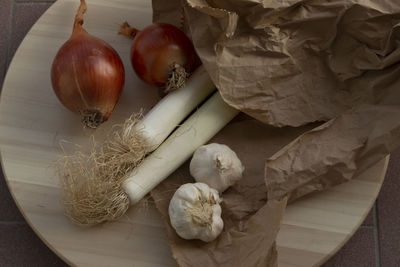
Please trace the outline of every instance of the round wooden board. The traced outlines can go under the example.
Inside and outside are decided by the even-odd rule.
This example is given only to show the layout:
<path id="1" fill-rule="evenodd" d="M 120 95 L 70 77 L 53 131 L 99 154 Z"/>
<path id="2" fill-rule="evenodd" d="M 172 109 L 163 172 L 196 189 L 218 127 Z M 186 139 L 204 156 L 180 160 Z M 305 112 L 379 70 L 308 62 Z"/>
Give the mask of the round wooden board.
<path id="1" fill-rule="evenodd" d="M 131 208 L 126 217 L 116 222 L 92 228 L 80 228 L 70 223 L 64 216 L 57 179 L 52 164 L 60 154 L 59 142 L 64 139 L 83 144 L 93 132 L 83 130 L 77 117 L 62 107 L 52 91 L 50 81 L 50 69 L 53 58 L 59 48 L 68 38 L 72 29 L 72 23 L 79 0 L 59 0 L 38 21 L 31 30 L 19 48 L 9 68 L 4 85 L 0 105 L 0 144 L 3 169 L 12 194 L 21 211 L 30 225 L 50 248 L 72 266 L 176 266 L 172 258 L 161 218 L 153 206 L 146 209 Z M 376 198 L 382 183 L 388 162 L 386 158 L 352 181 L 322 193 L 314 194 L 294 203 L 288 207 L 277 239 L 279 258 L 279 266 L 313 266 L 322 264 L 339 249 L 351 236 L 363 221 Z M 115 34 L 122 20 L 128 19 L 139 29 L 151 23 L 151 0 L 88 0 L 89 11 L 85 16 L 85 27 L 90 33 L 107 41 L 118 51 L 126 67 L 126 86 L 122 97 L 112 117 L 113 122 L 121 122 L 134 111 L 138 111 L 143 107 L 140 103 L 147 103 L 144 109 L 149 109 L 158 97 L 158 91 L 144 84 L 130 71 L 129 52 L 131 41 Z M 108 131 L 109 123 L 96 132 L 97 136 Z M 129 90 L 139 86 L 144 90 Z M 134 103 L 129 99 L 135 99 Z"/>

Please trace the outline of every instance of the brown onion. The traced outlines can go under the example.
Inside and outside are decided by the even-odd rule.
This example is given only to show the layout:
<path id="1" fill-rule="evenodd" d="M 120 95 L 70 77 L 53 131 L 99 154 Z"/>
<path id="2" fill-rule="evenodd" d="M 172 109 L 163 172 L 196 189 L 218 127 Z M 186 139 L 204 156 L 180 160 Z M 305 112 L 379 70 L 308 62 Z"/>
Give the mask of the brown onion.
<path id="1" fill-rule="evenodd" d="M 83 15 L 86 10 L 86 5 L 85 0 L 81 0 L 81 3 L 76 15 L 72 34 L 69 39 L 59 50 L 53 62 L 51 70 L 51 78 L 53 89 L 61 103 L 70 110 L 81 115 L 84 125 L 91 128 L 95 128 L 108 119 L 119 99 L 124 85 L 125 75 L 123 63 L 115 50 L 108 44 L 104 41 L 91 35 L 82 27 L 83 21 Z"/>
<path id="2" fill-rule="evenodd" d="M 150 25 L 140 31 L 132 27 L 125 21 L 120 29 L 119 33 L 134 39 L 131 49 L 131 62 L 134 70 L 138 76 L 146 83 L 159 87 L 164 87 L 167 92 L 183 87 L 187 78 L 199 65 L 199 61 L 193 45 L 191 41 L 183 31 L 172 25 L 164 23 L 159 23 Z"/>

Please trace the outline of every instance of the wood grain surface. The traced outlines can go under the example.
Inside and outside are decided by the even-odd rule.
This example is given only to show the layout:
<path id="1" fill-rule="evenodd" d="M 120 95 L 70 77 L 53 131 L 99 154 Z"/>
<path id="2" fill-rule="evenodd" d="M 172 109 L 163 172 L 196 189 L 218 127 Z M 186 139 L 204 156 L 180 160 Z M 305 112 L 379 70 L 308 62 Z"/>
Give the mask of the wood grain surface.
<path id="1" fill-rule="evenodd" d="M 0 141 L 1 161 L 8 185 L 16 202 L 27 221 L 35 231 L 50 248 L 69 264 L 79 266 L 176 266 L 172 258 L 161 218 L 153 206 L 146 208 L 134 207 L 129 210 L 126 216 L 119 221 L 91 228 L 81 228 L 70 223 L 64 216 L 57 177 L 54 171 L 54 160 L 62 153 L 59 144 L 66 140 L 75 143 L 84 143 L 94 133 L 89 130 L 83 131 L 78 117 L 61 106 L 51 88 L 49 73 L 52 61 L 58 49 L 68 38 L 71 33 L 74 16 L 79 0 L 59 0 L 37 22 L 21 44 L 8 70 L 1 97 L 0 108 Z M 290 205 L 287 209 L 280 232 L 277 239 L 279 258 L 279 266 L 314 266 L 322 264 L 346 242 L 363 221 L 373 204 L 381 186 L 388 162 L 386 158 L 351 182 L 333 188 L 325 192 L 309 196 Z M 89 11 L 85 16 L 85 27 L 90 33 L 107 41 L 117 50 L 124 62 L 126 68 L 130 67 L 129 56 L 131 41 L 115 34 L 122 20 L 127 20 L 139 29 L 151 23 L 151 0 L 88 0 Z M 141 82 L 132 71 L 126 71 L 126 86 L 120 101 L 112 117 L 112 123 L 121 122 L 132 113 L 151 108 L 159 97 L 157 90 Z M 111 123 L 106 123 L 94 134 L 100 139 L 109 129 Z M 134 90 L 140 86 L 141 90 Z"/>

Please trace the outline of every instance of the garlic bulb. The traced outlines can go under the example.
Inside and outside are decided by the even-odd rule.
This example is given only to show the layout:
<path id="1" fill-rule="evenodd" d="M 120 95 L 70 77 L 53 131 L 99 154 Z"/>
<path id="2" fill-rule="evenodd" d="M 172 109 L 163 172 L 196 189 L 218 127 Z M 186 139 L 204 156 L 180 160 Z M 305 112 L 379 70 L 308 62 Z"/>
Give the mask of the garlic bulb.
<path id="1" fill-rule="evenodd" d="M 179 236 L 184 239 L 199 239 L 206 242 L 209 242 L 215 239 L 221 232 L 223 228 L 223 221 L 221 217 L 221 207 L 219 204 L 221 200 L 217 191 L 211 188 L 207 185 L 203 183 L 188 183 L 179 187 L 179 188 L 175 193 L 169 204 L 169 213 L 171 225 Z"/>
<path id="2" fill-rule="evenodd" d="M 225 191 L 228 187 L 233 185 L 237 181 L 241 179 L 244 167 L 234 151 L 229 148 L 227 145 L 213 143 L 199 147 L 194 154 L 190 163 L 190 173 L 198 183 L 199 182 L 205 183 L 211 187 L 216 189 L 220 192 Z"/>

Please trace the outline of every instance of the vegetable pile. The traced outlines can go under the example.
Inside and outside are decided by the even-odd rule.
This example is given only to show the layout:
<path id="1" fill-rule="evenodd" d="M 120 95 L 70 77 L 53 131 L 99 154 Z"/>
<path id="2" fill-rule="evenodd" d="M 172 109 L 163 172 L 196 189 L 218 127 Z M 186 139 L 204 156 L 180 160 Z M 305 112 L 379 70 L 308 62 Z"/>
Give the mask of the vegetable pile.
<path id="1" fill-rule="evenodd" d="M 60 162 L 59 174 L 62 185 L 66 207 L 66 214 L 73 222 L 83 225 L 92 225 L 120 218 L 130 206 L 137 203 L 147 194 L 188 159 L 198 147 L 204 144 L 240 112 L 224 103 L 218 92 L 213 93 L 215 87 L 203 67 L 199 67 L 191 74 L 184 87 L 171 91 L 167 84 L 169 93 L 141 119 L 136 116 L 129 118 L 124 124 L 117 127 L 110 137 L 100 147 L 96 147 L 88 154 L 79 151 L 72 155 L 65 155 Z M 183 32 L 171 25 L 152 25 L 135 36 L 132 57 L 139 62 L 146 59 L 146 63 L 134 68 L 138 76 L 144 73 L 143 79 L 156 85 L 162 84 L 158 78 L 166 79 L 168 71 L 178 71 L 173 66 L 185 67 L 185 73 L 191 72 L 196 64 L 196 55 L 193 48 L 188 49 L 188 37 L 182 38 Z M 75 87 L 62 87 L 66 94 L 82 93 L 84 77 L 72 72 L 68 79 L 75 82 Z M 82 15 L 86 9 L 85 1 L 81 0 L 74 26 L 81 31 Z M 149 40 L 166 47 L 161 55 L 155 50 L 150 53 L 148 49 Z M 104 120 L 105 116 L 98 120 L 84 120 L 89 127 L 95 127 Z M 79 61 L 83 66 L 90 65 L 92 58 L 81 57 Z M 53 70 L 59 70 L 57 63 L 64 53 L 59 52 L 53 65 Z M 91 57 L 99 51 L 96 47 L 90 47 L 87 52 Z M 175 52 L 176 45 L 184 47 L 184 52 Z M 85 98 L 90 96 L 85 94 L 82 103 L 93 103 Z M 72 58 L 78 57 L 79 53 L 70 53 Z M 77 111 L 82 112 L 90 109 L 83 107 Z M 88 35 L 83 31 L 78 37 Z M 65 44 L 59 51 L 65 51 Z M 72 70 L 76 61 L 72 61 Z M 98 80 L 94 78 L 93 85 Z M 192 112 L 200 104 L 197 110 Z"/>
<path id="2" fill-rule="evenodd" d="M 191 42 L 183 32 L 169 24 L 153 24 L 140 31 L 124 23 L 119 32 L 133 39 L 130 59 L 136 75 L 148 84 L 163 88 L 167 94 L 145 117 L 133 116 L 117 129 L 108 140 L 88 154 L 78 153 L 63 158 L 60 170 L 68 216 L 77 224 L 92 225 L 121 218 L 130 206 L 140 202 L 151 190 L 158 209 L 166 220 L 167 233 L 174 257 L 180 265 L 193 266 L 198 262 L 209 266 L 234 265 L 242 262 L 249 266 L 269 266 L 277 262 L 275 240 L 286 204 L 312 192 L 323 190 L 352 179 L 399 145 L 400 126 L 395 120 L 400 114 L 398 99 L 399 46 L 395 34 L 399 24 L 399 6 L 392 0 L 389 9 L 386 1 L 330 0 L 256 3 L 250 0 L 238 1 L 161 1 L 153 0 L 154 20 L 176 22 L 178 17 L 170 14 L 180 13 L 196 45 L 196 50 L 219 91 L 214 93 L 215 87 L 204 68 L 198 65 L 198 58 Z M 60 50 L 53 64 L 52 75 L 53 88 L 62 103 L 71 110 L 80 114 L 85 125 L 94 128 L 107 120 L 118 101 L 123 85 L 123 67 L 116 52 L 102 41 L 88 34 L 82 27 L 86 3 L 82 0 L 76 17 L 72 36 Z M 241 179 L 244 168 L 234 151 L 218 144 L 203 145 L 238 113 L 238 108 L 259 121 L 275 126 L 299 126 L 318 121 L 327 122 L 317 128 L 313 125 L 300 135 L 294 135 L 295 128 L 285 129 L 264 147 L 236 149 L 240 151 L 268 150 L 271 154 L 260 156 L 259 166 L 266 166 L 262 171 L 254 172 L 255 156 L 242 158 L 251 171 L 245 179 Z M 186 174 L 158 185 L 192 155 L 189 171 L 196 183 Z M 209 243 L 187 241 L 182 239 L 198 239 Z M 242 142 L 231 142 L 233 148 Z M 240 179 L 236 187 L 227 189 Z M 241 136 L 245 138 L 252 134 L 247 132 Z M 262 135 L 263 141 L 272 135 Z"/>

